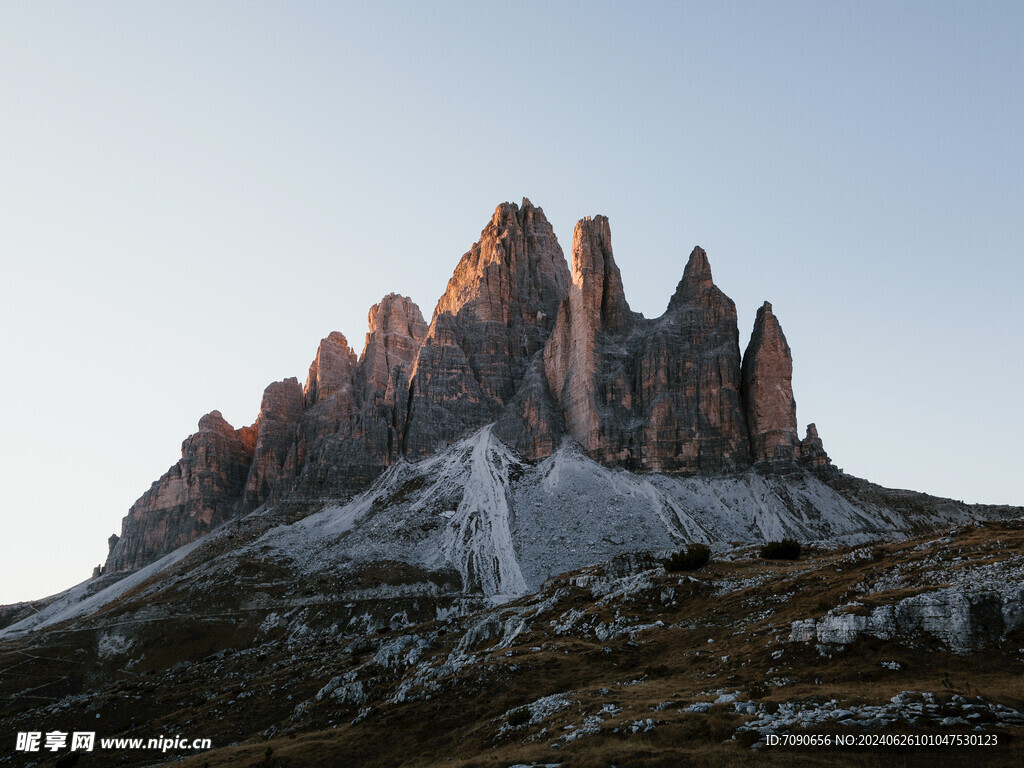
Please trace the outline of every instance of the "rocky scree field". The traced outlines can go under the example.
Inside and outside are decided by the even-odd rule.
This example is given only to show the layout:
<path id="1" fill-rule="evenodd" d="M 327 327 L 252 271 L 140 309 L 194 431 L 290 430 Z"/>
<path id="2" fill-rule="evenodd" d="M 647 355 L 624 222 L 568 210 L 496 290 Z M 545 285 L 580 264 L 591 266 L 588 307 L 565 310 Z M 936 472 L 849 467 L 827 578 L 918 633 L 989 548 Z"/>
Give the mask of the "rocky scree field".
<path id="1" fill-rule="evenodd" d="M 88 728 L 108 736 L 168 733 L 209 736 L 216 749 L 178 762 L 185 766 L 481 766 L 552 764 L 579 766 L 796 765 L 873 765 L 890 758 L 904 765 L 1020 765 L 1024 719 L 1024 521 L 1011 520 L 967 525 L 898 543 L 806 551 L 798 561 L 764 561 L 749 544 L 716 552 L 709 567 L 687 573 L 668 573 L 651 553 L 628 554 L 548 580 L 536 592 L 502 604 L 463 592 L 457 575 L 380 561 L 352 571 L 345 581 L 303 580 L 270 559 L 254 558 L 233 575 L 212 568 L 224 552 L 203 547 L 89 616 L 9 639 L 0 645 L 0 716 L 10 732 L 41 727 Z M 997 734 L 999 746 L 962 748 L 829 748 L 765 746 L 767 735 L 784 734 Z M 83 756 L 77 765 L 167 765 L 142 751 Z M 251 516 L 224 535 L 234 542 L 255 541 L 277 521 Z M 202 584 L 190 579 L 198 564 L 200 558 L 208 568 Z M 0 764 L 30 764 L 7 753 Z"/>

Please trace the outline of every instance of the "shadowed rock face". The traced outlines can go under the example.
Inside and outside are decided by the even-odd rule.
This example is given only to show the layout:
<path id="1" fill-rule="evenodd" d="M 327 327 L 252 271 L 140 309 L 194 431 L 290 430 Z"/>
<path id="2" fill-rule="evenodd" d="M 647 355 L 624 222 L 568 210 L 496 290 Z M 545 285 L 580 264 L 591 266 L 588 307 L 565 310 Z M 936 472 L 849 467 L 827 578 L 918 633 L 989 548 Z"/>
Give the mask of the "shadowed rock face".
<path id="1" fill-rule="evenodd" d="M 426 339 L 419 351 L 412 375 L 409 418 L 404 443 L 405 452 L 411 459 L 429 455 L 472 430 L 493 422 L 514 397 L 532 355 L 542 348 L 550 332 L 559 305 L 568 292 L 569 275 L 561 249 L 542 210 L 524 199 L 521 208 L 511 203 L 500 204 L 477 242 L 462 258 L 437 305 Z"/>
<path id="2" fill-rule="evenodd" d="M 703 249 L 696 247 L 691 253 L 683 275 L 664 315 L 653 322 L 645 337 L 639 368 L 643 408 L 640 415 L 642 423 L 643 468 L 650 471 L 692 473 L 713 473 L 734 471 L 748 466 L 747 429 L 740 396 L 740 360 L 736 306 L 713 282 L 710 265 Z"/>
<path id="3" fill-rule="evenodd" d="M 596 460 L 637 470 L 690 473 L 731 471 L 749 465 L 746 427 L 739 395 L 740 363 L 735 305 L 714 284 L 704 250 L 695 248 L 665 315 L 652 321 L 630 311 L 624 296 L 619 271 L 614 262 L 607 219 L 601 216 L 579 222 L 574 239 L 574 282 L 544 353 L 545 369 L 551 393 L 564 410 L 567 432 Z"/>
<path id="4" fill-rule="evenodd" d="M 770 303 L 765 302 L 758 311 L 753 330 L 743 361 L 742 385 L 750 436 L 751 455 L 755 464 L 775 463 L 792 463 L 797 456 L 799 441 L 797 434 L 796 406 L 792 391 L 792 357 L 790 349 Z"/>
<path id="5" fill-rule="evenodd" d="M 631 380 L 632 357 L 624 348 L 621 354 L 614 343 L 600 343 L 606 339 L 626 337 L 639 316 L 631 312 L 625 298 L 620 274 L 612 253 L 610 228 L 606 216 L 582 219 L 575 227 L 573 249 L 573 280 L 569 295 L 559 309 L 555 327 L 544 350 L 544 367 L 550 392 L 563 411 L 567 433 L 593 457 L 614 463 L 630 463 L 632 393 Z"/>
<path id="6" fill-rule="evenodd" d="M 256 443 L 241 505 L 242 512 L 251 511 L 269 499 L 273 493 L 280 494 L 293 475 L 288 470 L 295 460 L 288 455 L 294 451 L 296 427 L 303 412 L 303 392 L 296 378 L 292 377 L 269 385 L 264 392 L 259 415 L 254 426 L 256 433 Z"/>
<path id="7" fill-rule="evenodd" d="M 362 489 L 400 457 L 400 438 L 408 409 L 409 377 L 415 355 L 426 334 L 426 325 L 416 304 L 406 297 L 391 293 L 370 309 L 364 350 L 357 364 L 354 353 L 348 352 L 346 373 L 348 386 L 306 410 L 299 423 L 295 491 L 311 496 L 344 495 Z"/>
<path id="8" fill-rule="evenodd" d="M 173 466 L 133 505 L 124 519 L 120 537 L 111 537 L 112 542 L 105 569 L 111 572 L 137 569 L 178 547 L 190 542 L 234 516 L 236 504 L 244 489 L 256 442 L 256 430 L 250 426 L 236 431 L 224 420 L 219 411 L 213 411 L 200 419 L 198 431 L 183 442 L 181 459 Z"/>
<path id="9" fill-rule="evenodd" d="M 672 474 L 727 474 L 756 464 L 771 469 L 800 462 L 814 470 L 831 466 L 813 424 L 803 442 L 797 442 L 790 350 L 768 303 L 760 311 L 741 369 L 735 304 L 715 285 L 705 251 L 695 247 L 664 315 L 651 321 L 630 310 L 614 256 L 608 219 L 602 215 L 582 219 L 574 230 L 571 274 L 544 211 L 524 199 L 522 205 L 500 204 L 475 245 L 461 258 L 428 326 L 415 302 L 391 293 L 370 309 L 364 348 L 358 359 L 343 334 L 334 331 L 321 341 L 303 389 L 294 377 L 268 386 L 255 425 L 235 431 L 214 411 L 184 444 L 182 458 L 131 509 L 106 564 L 115 571 L 138 568 L 234 516 L 287 497 L 303 499 L 344 498 L 369 486 L 386 468 L 405 458 L 416 460 L 441 450 L 473 431 L 493 423 L 492 434 L 529 460 L 550 457 L 568 436 L 592 458 L 607 465 Z"/>

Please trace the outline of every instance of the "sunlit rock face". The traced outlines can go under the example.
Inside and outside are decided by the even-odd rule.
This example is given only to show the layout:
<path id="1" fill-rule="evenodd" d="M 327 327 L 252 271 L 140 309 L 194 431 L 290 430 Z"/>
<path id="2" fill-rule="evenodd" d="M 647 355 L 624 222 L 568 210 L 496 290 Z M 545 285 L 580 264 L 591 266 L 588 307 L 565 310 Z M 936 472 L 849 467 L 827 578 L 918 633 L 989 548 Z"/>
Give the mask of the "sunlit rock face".
<path id="1" fill-rule="evenodd" d="M 244 489 L 256 443 L 256 430 L 251 427 L 235 430 L 222 417 L 218 411 L 213 411 L 200 419 L 198 431 L 183 442 L 181 459 L 173 466 L 133 505 L 124 519 L 120 537 L 113 537 L 105 571 L 114 572 L 136 569 L 197 538 L 234 516 L 237 503 Z"/>
<path id="2" fill-rule="evenodd" d="M 364 349 L 358 361 L 350 350 L 335 356 L 344 360 L 343 373 L 344 385 L 307 408 L 300 421 L 295 452 L 295 491 L 309 496 L 344 495 L 362 489 L 401 457 L 401 439 L 408 411 L 409 381 L 415 356 L 426 335 L 427 327 L 417 305 L 408 298 L 391 293 L 370 309 Z M 336 334 L 343 344 L 345 337 Z"/>
<path id="3" fill-rule="evenodd" d="M 304 409 L 309 410 L 319 404 L 331 399 L 344 404 L 354 403 L 353 383 L 354 373 L 358 362 L 356 354 L 351 350 L 345 337 L 341 332 L 334 331 L 321 341 L 315 358 L 309 370 L 303 394 Z"/>
<path id="4" fill-rule="evenodd" d="M 435 452 L 467 433 L 496 420 L 515 395 L 532 356 L 545 345 L 560 303 L 568 293 L 569 275 L 565 260 L 552 228 L 542 210 L 524 199 L 521 207 L 509 202 L 498 206 L 476 244 L 463 256 L 438 303 L 414 367 L 410 390 L 410 411 L 404 442 L 405 455 L 415 459 Z"/>
<path id="5" fill-rule="evenodd" d="M 573 242 L 573 280 L 569 295 L 559 309 L 556 324 L 544 350 L 544 367 L 551 394 L 563 410 L 567 433 L 593 457 L 608 462 L 629 465 L 636 462 L 632 431 L 634 354 L 622 344 L 640 317 L 631 311 L 625 298 L 620 273 L 613 256 L 609 223 L 605 216 L 583 218 L 575 227 Z"/>
<path id="6" fill-rule="evenodd" d="M 283 500 L 343 499 L 363 490 L 393 464 L 426 458 L 490 424 L 491 435 L 530 461 L 551 457 L 568 440 L 598 462 L 635 471 L 681 475 L 733 473 L 751 467 L 781 472 L 798 462 L 811 469 L 833 471 L 813 424 L 804 440 L 797 441 L 791 353 L 769 303 L 761 309 L 741 367 L 735 304 L 715 285 L 706 252 L 694 247 L 664 314 L 651 320 L 630 309 L 613 252 L 609 220 L 601 215 L 581 219 L 574 230 L 571 273 L 544 210 L 526 201 L 499 205 L 472 248 L 462 256 L 428 325 L 413 300 L 391 292 L 370 309 L 364 347 L 359 356 L 337 330 L 321 340 L 303 388 L 295 377 L 272 383 L 264 393 L 258 418 L 252 426 L 235 431 L 215 412 L 203 418 L 199 431 L 184 443 L 182 458 L 131 509 L 107 562 L 115 570 L 135 569 L 228 519 Z"/>
<path id="7" fill-rule="evenodd" d="M 710 473 L 729 472 L 744 468 L 749 464 L 748 439 L 740 392 L 740 360 L 736 306 L 713 282 L 710 265 L 703 249 L 696 247 L 691 253 L 680 281 L 664 315 L 651 323 L 640 354 L 639 377 L 642 408 L 640 415 L 644 470 L 674 473 Z"/>

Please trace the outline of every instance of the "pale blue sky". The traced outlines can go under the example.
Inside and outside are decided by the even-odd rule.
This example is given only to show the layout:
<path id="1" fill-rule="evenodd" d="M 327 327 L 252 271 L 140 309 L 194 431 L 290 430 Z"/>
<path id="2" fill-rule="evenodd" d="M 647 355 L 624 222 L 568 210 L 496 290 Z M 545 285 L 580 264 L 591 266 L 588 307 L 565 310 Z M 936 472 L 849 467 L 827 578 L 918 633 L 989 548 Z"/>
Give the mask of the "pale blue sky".
<path id="1" fill-rule="evenodd" d="M 414 297 L 428 318 L 454 267 L 500 202 L 528 197 L 547 212 L 567 253 L 578 217 L 607 214 L 629 302 L 650 317 L 662 313 L 693 244 L 707 248 L 717 282 L 738 304 L 743 345 L 760 302 L 771 300 L 794 351 L 798 419 L 817 422 L 828 451 L 845 470 L 881 483 L 975 501 L 1024 503 L 1020 486 L 1024 327 L 1021 301 L 1024 188 L 1024 5 L 1017 3 L 409 3 L 7 2 L 0 5 L 0 310 L 2 314 L 0 602 L 41 597 L 87 577 L 131 503 L 172 464 L 202 414 L 217 407 L 236 427 L 253 421 L 266 383 L 305 373 L 320 338 L 339 329 L 361 350 L 368 307 L 392 290 Z"/>

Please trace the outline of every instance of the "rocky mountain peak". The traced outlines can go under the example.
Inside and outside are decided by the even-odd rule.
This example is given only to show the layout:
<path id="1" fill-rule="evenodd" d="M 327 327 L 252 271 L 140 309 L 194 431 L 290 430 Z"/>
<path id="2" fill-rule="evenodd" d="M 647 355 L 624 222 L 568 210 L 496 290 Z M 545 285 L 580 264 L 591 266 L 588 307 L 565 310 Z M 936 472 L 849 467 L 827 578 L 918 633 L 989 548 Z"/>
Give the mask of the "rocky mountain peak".
<path id="1" fill-rule="evenodd" d="M 367 319 L 368 325 L 367 338 L 376 335 L 384 337 L 393 334 L 404 335 L 421 338 L 425 335 L 426 325 L 418 305 L 408 297 L 392 292 L 382 298 L 380 302 L 370 308 Z"/>
<path id="2" fill-rule="evenodd" d="M 615 331 L 631 325 L 634 318 L 625 297 L 620 271 L 615 262 L 612 249 L 610 226 L 607 217 L 600 215 L 579 220 L 575 228 L 572 254 L 573 264 L 573 290 L 580 292 L 579 308 L 591 318 L 595 327 Z"/>
<path id="3" fill-rule="evenodd" d="M 530 357 L 542 348 L 550 332 L 559 305 L 568 293 L 569 273 L 561 248 L 542 210 L 524 199 L 522 208 L 511 203 L 500 204 L 478 240 L 462 258 L 435 309 L 429 329 L 414 364 L 410 394 L 410 412 L 404 444 L 408 455 L 418 457 L 432 453 L 470 431 L 493 422 L 513 398 L 526 370 Z"/>
<path id="4" fill-rule="evenodd" d="M 346 392 L 351 389 L 354 370 L 357 363 L 356 355 L 350 348 L 344 334 L 334 331 L 321 341 L 315 358 L 309 369 L 307 380 L 303 393 L 304 408 L 308 408 L 340 392 Z"/>
<path id="5" fill-rule="evenodd" d="M 809 423 L 806 428 L 806 436 L 799 444 L 799 459 L 806 465 L 814 469 L 823 469 L 831 466 L 831 460 L 825 450 L 815 423 Z"/>
<path id="6" fill-rule="evenodd" d="M 304 403 L 303 392 L 295 376 L 267 385 L 262 398 L 260 411 L 256 423 L 256 442 L 242 500 L 242 510 L 250 511 L 269 499 L 274 492 L 281 493 L 285 488 L 279 481 L 289 478 L 284 470 L 289 454 L 293 448 L 296 427 L 303 412 Z"/>
<path id="7" fill-rule="evenodd" d="M 766 300 L 757 313 L 751 337 L 742 361 L 742 391 L 750 437 L 752 458 L 755 464 L 795 461 L 798 444 L 796 413 L 796 406 L 792 391 L 792 354 L 779 322 L 773 313 L 771 304 Z"/>
<path id="8" fill-rule="evenodd" d="M 112 573 L 140 568 L 178 547 L 193 541 L 234 516 L 236 503 L 243 491 L 252 460 L 256 439 L 256 430 L 250 427 L 234 430 L 218 411 L 213 411 L 200 418 L 198 431 L 186 439 L 181 445 L 181 458 L 135 502 L 123 520 L 121 536 L 110 536 L 108 557 L 102 571 Z"/>
<path id="9" fill-rule="evenodd" d="M 650 320 L 630 310 L 613 252 L 609 219 L 601 214 L 581 219 L 574 228 L 571 271 L 543 210 L 525 199 L 498 205 L 476 241 L 460 259 L 428 325 L 413 300 L 391 292 L 370 308 L 363 351 L 358 357 L 343 334 L 334 331 L 321 340 L 303 388 L 295 377 L 274 383 L 265 390 L 256 424 L 235 431 L 216 410 L 200 419 L 199 431 L 183 444 L 182 458 L 132 509 L 109 561 L 116 569 L 137 568 L 177 544 L 187 543 L 218 523 L 280 499 L 342 498 L 363 490 L 391 466 L 442 452 L 461 439 L 490 425 L 494 437 L 532 461 L 551 456 L 568 436 L 601 465 L 672 475 L 712 475 L 799 461 L 813 470 L 829 464 L 813 425 L 804 441 L 797 441 L 791 353 L 769 303 L 761 307 L 741 369 L 736 306 L 714 283 L 706 252 L 695 246 L 664 315 Z"/>
<path id="10" fill-rule="evenodd" d="M 403 366 L 405 373 L 404 387 L 408 387 L 408 376 L 420 346 L 426 336 L 427 326 L 418 306 L 409 298 L 392 292 L 370 308 L 368 315 L 368 329 L 360 362 L 360 370 L 364 389 L 383 394 L 395 385 L 393 379 L 396 366 Z"/>
<path id="11" fill-rule="evenodd" d="M 687 305 L 691 305 L 707 290 L 714 287 L 711 267 L 705 251 L 699 246 L 695 246 L 690 255 L 682 276 L 670 301 L 668 311 L 675 312 Z"/>
<path id="12" fill-rule="evenodd" d="M 198 424 L 199 432 L 208 431 L 216 432 L 225 435 L 233 435 L 235 432 L 234 428 L 225 420 L 219 410 L 214 410 L 201 417 Z"/>

